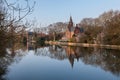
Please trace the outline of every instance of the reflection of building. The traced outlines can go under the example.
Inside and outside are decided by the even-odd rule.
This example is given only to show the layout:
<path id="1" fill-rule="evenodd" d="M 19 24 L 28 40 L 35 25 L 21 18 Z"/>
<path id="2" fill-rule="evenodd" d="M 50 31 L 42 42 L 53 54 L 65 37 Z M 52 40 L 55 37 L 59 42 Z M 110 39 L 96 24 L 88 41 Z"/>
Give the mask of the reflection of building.
<path id="1" fill-rule="evenodd" d="M 27 32 L 27 49 L 30 50 L 35 50 L 36 49 L 35 42 L 35 33 L 31 32 Z"/>
<path id="2" fill-rule="evenodd" d="M 79 48 L 80 47 L 77 48 L 73 47 L 69 47 L 68 46 L 64 47 L 68 58 L 72 67 L 73 67 L 74 63 L 74 60 L 77 59 L 77 61 L 78 61 L 80 57 Z"/>
<path id="3" fill-rule="evenodd" d="M 56 59 L 62 60 L 68 58 L 69 61 L 72 67 L 74 66 L 74 61 L 77 60 L 78 61 L 80 57 L 81 53 L 80 51 L 80 47 L 72 47 L 66 46 L 62 46 L 62 48 L 58 46 L 52 45 L 54 46 L 49 46 L 50 55 L 49 53 L 48 56 L 49 56 Z"/>
<path id="4" fill-rule="evenodd" d="M 28 42 L 27 45 L 28 52 L 30 50 L 35 50 L 36 53 L 37 47 L 35 44 Z"/>
<path id="5" fill-rule="evenodd" d="M 67 55 L 72 67 L 73 67 L 74 64 L 75 52 L 72 48 L 71 50 L 71 47 L 66 47 L 65 50 Z"/>

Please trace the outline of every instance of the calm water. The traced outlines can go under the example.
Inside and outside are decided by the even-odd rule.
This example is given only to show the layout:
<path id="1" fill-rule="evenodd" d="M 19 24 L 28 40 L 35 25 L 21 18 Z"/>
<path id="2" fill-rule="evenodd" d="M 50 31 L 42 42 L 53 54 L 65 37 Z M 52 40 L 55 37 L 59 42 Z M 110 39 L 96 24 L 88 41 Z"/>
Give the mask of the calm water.
<path id="1" fill-rule="evenodd" d="M 48 47 L 36 48 L 35 50 L 31 50 L 34 49 L 33 47 L 29 47 L 30 50 L 24 49 L 20 49 L 15 51 L 15 53 L 11 53 L 8 49 L 8 54 L 1 56 L 0 57 L 0 80 L 120 80 L 120 51 L 118 50 L 111 50 L 101 49 L 91 48 L 73 47 L 69 47 L 65 46 L 61 47 L 54 46 L 50 46 Z"/>

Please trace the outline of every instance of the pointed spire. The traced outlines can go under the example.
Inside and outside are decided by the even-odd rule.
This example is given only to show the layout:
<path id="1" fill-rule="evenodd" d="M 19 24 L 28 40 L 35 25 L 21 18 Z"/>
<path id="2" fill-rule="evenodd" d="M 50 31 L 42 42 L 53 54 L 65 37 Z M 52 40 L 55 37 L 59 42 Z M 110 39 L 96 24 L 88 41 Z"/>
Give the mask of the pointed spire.
<path id="1" fill-rule="evenodd" d="M 73 23 L 72 16 L 70 16 L 70 21 L 69 22 L 70 26 L 73 26 Z"/>
<path id="2" fill-rule="evenodd" d="M 70 16 L 70 23 L 73 23 L 72 18 L 72 16 Z"/>
<path id="3" fill-rule="evenodd" d="M 70 18 L 68 26 L 69 31 L 72 26 L 73 28 L 73 23 L 71 15 Z"/>
<path id="4" fill-rule="evenodd" d="M 74 64 L 74 60 L 73 55 L 70 54 L 69 58 L 68 58 L 72 68 L 73 68 Z"/>

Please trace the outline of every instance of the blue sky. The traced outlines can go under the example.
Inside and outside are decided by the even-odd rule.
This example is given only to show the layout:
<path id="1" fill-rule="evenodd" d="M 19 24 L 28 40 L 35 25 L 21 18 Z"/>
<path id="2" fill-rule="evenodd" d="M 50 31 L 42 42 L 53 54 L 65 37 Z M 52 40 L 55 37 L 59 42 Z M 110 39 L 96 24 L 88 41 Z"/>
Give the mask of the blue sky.
<path id="1" fill-rule="evenodd" d="M 57 22 L 65 22 L 69 21 L 70 14 L 72 16 L 74 23 L 79 23 L 83 18 L 87 18 L 91 17 L 93 18 L 97 17 L 104 12 L 107 11 L 112 10 L 110 9 L 116 10 L 120 10 L 120 0 L 35 0 L 36 2 L 36 4 L 33 14 L 32 14 L 28 16 L 27 15 L 28 19 L 36 18 L 34 19 L 38 20 L 36 21 L 42 25 L 47 25 Z M 32 3 L 33 0 L 29 1 Z M 21 1 L 23 0 L 19 0 Z"/>

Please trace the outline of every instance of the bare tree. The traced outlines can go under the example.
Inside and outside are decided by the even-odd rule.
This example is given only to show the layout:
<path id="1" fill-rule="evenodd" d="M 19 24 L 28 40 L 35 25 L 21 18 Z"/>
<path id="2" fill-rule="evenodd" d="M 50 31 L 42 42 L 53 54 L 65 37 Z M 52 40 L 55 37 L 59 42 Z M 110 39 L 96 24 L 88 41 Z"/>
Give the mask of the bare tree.
<path id="1" fill-rule="evenodd" d="M 17 33 L 18 35 L 17 29 L 20 33 L 20 31 L 24 31 L 22 30 L 26 27 L 23 25 L 22 25 L 21 21 L 22 23 L 22 21 L 25 17 L 33 12 L 35 4 L 35 3 L 34 1 L 32 5 L 30 5 L 28 0 L 23 0 L 25 4 L 25 7 L 24 5 L 20 5 L 20 1 L 22 0 L 17 0 L 12 3 L 11 3 L 6 0 L 0 0 L 0 34 L 1 32 L 0 37 L 0 47 L 4 47 L 2 46 L 6 44 L 5 43 L 8 44 L 12 44 L 10 45 L 14 46 L 14 44 L 17 40 L 16 41 L 17 37 Z M 4 44 L 2 44 L 3 42 L 4 42 Z M 19 28 L 20 30 L 18 30 Z"/>

